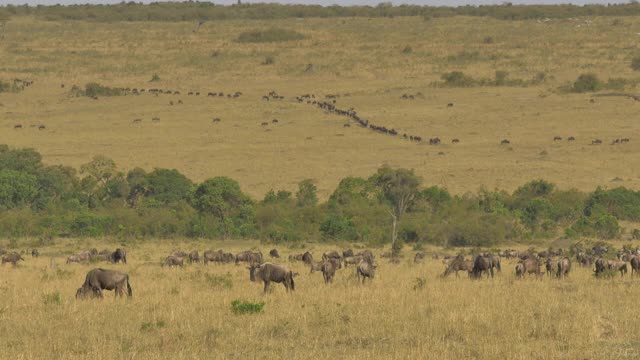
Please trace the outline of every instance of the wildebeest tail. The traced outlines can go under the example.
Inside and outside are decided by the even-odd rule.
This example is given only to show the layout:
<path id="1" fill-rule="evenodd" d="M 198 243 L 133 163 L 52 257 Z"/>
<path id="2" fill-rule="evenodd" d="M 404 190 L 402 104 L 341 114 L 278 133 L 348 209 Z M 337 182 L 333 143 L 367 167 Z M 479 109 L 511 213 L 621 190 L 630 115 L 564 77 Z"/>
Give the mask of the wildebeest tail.
<path id="1" fill-rule="evenodd" d="M 127 288 L 127 292 L 129 297 L 132 297 L 132 289 L 130 285 L 129 277 L 128 274 L 126 278 Z"/>
<path id="2" fill-rule="evenodd" d="M 289 275 L 291 283 L 291 290 L 295 290 L 295 285 L 293 273 L 291 270 L 289 273 Z"/>

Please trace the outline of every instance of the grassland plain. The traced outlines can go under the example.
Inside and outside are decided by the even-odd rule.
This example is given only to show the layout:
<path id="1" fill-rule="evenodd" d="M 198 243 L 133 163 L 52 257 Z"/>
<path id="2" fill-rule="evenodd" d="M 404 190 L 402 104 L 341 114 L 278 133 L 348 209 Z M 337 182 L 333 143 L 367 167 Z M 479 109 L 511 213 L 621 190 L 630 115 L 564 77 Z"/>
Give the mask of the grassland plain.
<path id="1" fill-rule="evenodd" d="M 639 18 L 587 18 L 546 21 L 511 21 L 458 17 L 425 21 L 422 17 L 305 19 L 207 22 L 195 33 L 195 23 L 127 23 L 49 22 L 16 16 L 5 26 L 5 37 L 0 43 L 2 79 L 25 78 L 36 82 L 22 93 L 0 93 L 0 143 L 38 149 L 47 162 L 78 166 L 100 153 L 113 158 L 123 171 L 139 166 L 176 168 L 196 181 L 222 174 L 237 179 L 245 191 L 258 198 L 271 188 L 293 190 L 301 179 L 314 178 L 322 198 L 327 196 L 345 175 L 367 176 L 384 163 L 414 169 L 428 184 L 443 185 L 456 194 L 476 190 L 481 186 L 511 190 L 534 178 L 544 178 L 563 187 L 591 191 L 598 185 L 640 188 L 637 128 L 634 124 L 638 103 L 623 97 L 601 97 L 590 103 L 591 94 L 566 94 L 557 90 L 585 72 L 594 72 L 603 80 L 611 78 L 639 79 L 628 64 L 638 51 Z M 344 119 L 294 101 L 294 96 L 305 94 L 351 94 L 337 99 L 339 108 L 354 107 L 362 117 L 400 132 L 443 139 L 442 146 L 419 145 L 357 127 L 343 128 Z M 528 80 L 543 72 L 547 79 L 540 84 L 526 87 L 443 88 L 431 86 L 444 73 L 458 70 L 476 78 L 492 78 L 497 70 L 509 72 L 509 78 Z M 70 96 L 70 87 L 90 82 L 113 86 L 180 90 L 181 95 L 101 97 L 97 100 Z M 307 36 L 299 41 L 254 44 L 235 42 L 241 32 L 274 27 L 295 30 Z M 212 92 L 244 92 L 238 99 L 186 96 L 188 91 Z M 273 89 L 286 98 L 280 101 L 262 101 L 260 97 Z M 631 137 L 625 146 L 608 146 L 612 138 Z M 552 141 L 555 135 L 576 137 L 576 142 Z M 277 118 L 280 124 L 261 127 L 260 123 Z M 422 94 L 413 100 L 400 100 L 403 94 Z M 602 138 L 603 146 L 590 146 L 592 138 Z M 46 124 L 46 132 L 28 126 Z M 504 138 L 511 140 L 511 146 L 498 145 Z M 262 65 L 269 56 L 275 61 L 272 65 Z M 460 138 L 460 144 L 450 144 L 451 138 Z M 18 123 L 25 125 L 20 131 L 12 128 Z M 221 117 L 221 122 L 212 124 L 212 117 Z M 155 73 L 161 80 L 149 82 Z"/>
<path id="2" fill-rule="evenodd" d="M 128 265 L 67 265 L 63 263 L 66 255 L 90 247 L 114 247 L 114 243 L 95 240 L 79 239 L 71 241 L 60 240 L 53 246 L 42 248 L 40 258 L 28 258 L 16 268 L 6 265 L 0 267 L 0 336 L 3 340 L 2 359 L 57 358 L 187 359 L 306 358 L 315 357 L 410 359 L 496 359 L 636 359 L 640 353 L 639 328 L 635 309 L 640 292 L 639 279 L 629 276 L 600 280 L 594 278 L 591 269 L 574 266 L 568 279 L 516 279 L 513 272 L 514 262 L 504 261 L 503 271 L 492 280 L 470 281 L 466 276 L 439 278 L 444 268 L 440 260 L 429 259 L 423 264 L 413 264 L 410 249 L 405 249 L 405 257 L 399 265 L 392 265 L 380 258 L 376 278 L 370 283 L 358 284 L 353 267 L 339 270 L 333 284 L 324 286 L 321 273 L 309 274 L 305 265 L 280 260 L 297 273 L 295 293 L 287 294 L 281 285 L 274 286 L 271 293 L 262 295 L 262 284 L 250 283 L 246 266 L 193 264 L 181 269 L 160 268 L 161 259 L 175 249 L 223 249 L 234 252 L 256 246 L 266 253 L 270 247 L 256 243 L 224 242 L 189 242 L 128 243 Z M 113 292 L 107 292 L 104 300 L 78 301 L 73 298 L 87 271 L 98 266 L 116 269 L 130 273 L 133 299 L 113 299 Z M 235 315 L 230 308 L 233 300 L 265 302 L 263 313 Z M 327 245 L 308 244 L 308 249 L 318 257 Z M 302 251 L 279 248 L 283 258 Z M 428 253 L 443 251 L 433 248 Z"/>

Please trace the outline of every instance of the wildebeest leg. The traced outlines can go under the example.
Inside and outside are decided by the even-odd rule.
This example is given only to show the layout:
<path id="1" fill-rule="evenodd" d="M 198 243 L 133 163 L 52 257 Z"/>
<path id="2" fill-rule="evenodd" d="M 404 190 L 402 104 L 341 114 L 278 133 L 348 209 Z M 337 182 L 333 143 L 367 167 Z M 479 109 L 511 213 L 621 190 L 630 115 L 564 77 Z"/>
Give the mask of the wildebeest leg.
<path id="1" fill-rule="evenodd" d="M 490 273 L 492 279 L 494 276 L 494 274 L 493 267 L 490 267 L 489 271 L 490 269 Z"/>
<path id="2" fill-rule="evenodd" d="M 264 281 L 264 292 L 265 294 L 268 293 L 270 286 L 270 281 Z"/>

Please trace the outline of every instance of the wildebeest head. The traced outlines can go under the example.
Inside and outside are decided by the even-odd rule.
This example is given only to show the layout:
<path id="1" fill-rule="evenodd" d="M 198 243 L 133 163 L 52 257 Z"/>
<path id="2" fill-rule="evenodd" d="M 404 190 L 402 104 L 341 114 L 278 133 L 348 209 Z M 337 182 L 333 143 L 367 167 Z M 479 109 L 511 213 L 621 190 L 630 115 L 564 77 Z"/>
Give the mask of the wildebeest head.
<path id="1" fill-rule="evenodd" d="M 83 287 L 78 288 L 76 294 L 76 299 L 85 299 L 97 297 L 95 292 L 91 287 L 87 287 L 83 286 Z"/>

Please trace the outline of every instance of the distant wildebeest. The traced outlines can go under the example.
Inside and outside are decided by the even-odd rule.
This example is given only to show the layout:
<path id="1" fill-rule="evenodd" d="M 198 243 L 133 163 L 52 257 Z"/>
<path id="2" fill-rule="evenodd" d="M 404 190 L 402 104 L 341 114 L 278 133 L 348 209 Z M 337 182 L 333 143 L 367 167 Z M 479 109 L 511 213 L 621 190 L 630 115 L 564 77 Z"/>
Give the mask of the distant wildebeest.
<path id="1" fill-rule="evenodd" d="M 271 122 L 274 124 L 278 124 L 279 123 L 278 119 L 273 119 Z"/>
<path id="2" fill-rule="evenodd" d="M 270 124 L 267 122 L 263 122 L 262 121 L 261 126 L 267 126 Z"/>
<path id="3" fill-rule="evenodd" d="M 304 254 L 300 254 L 291 256 L 288 258 L 291 260 L 301 261 L 308 265 L 309 263 L 310 265 L 313 260 L 313 257 L 311 253 L 308 251 L 307 250 Z"/>
<path id="4" fill-rule="evenodd" d="M 110 254 L 110 261 L 116 264 L 120 262 L 124 264 L 128 263 L 127 262 L 125 249 L 117 248 L 114 252 Z"/>
<path id="5" fill-rule="evenodd" d="M 521 277 L 524 277 L 525 274 L 534 274 L 538 277 L 544 276 L 540 269 L 540 264 L 538 260 L 532 257 L 530 257 L 523 260 L 520 260 L 516 266 L 516 274 Z M 519 268 L 522 271 L 518 271 Z"/>
<path id="6" fill-rule="evenodd" d="M 39 125 L 38 128 L 38 130 L 45 130 L 46 128 L 46 126 L 44 125 Z"/>
<path id="7" fill-rule="evenodd" d="M 414 263 L 419 263 L 424 261 L 425 258 L 426 260 L 426 253 L 420 252 L 418 253 L 416 253 L 414 257 Z"/>
<path id="8" fill-rule="evenodd" d="M 546 275 L 550 277 L 553 274 L 557 272 L 557 270 L 558 260 L 554 258 L 549 257 L 545 262 L 545 265 Z"/>
<path id="9" fill-rule="evenodd" d="M 581 266 L 590 267 L 594 260 L 593 256 L 585 254 L 586 253 L 579 253 L 576 255 L 576 259 Z"/>
<path id="10" fill-rule="evenodd" d="M 24 259 L 16 252 L 12 252 L 14 253 L 4 255 L 2 258 L 1 263 L 3 264 L 8 263 L 6 262 L 12 263 L 13 266 L 17 266 L 17 262 L 20 261 L 24 261 Z"/>
<path id="11" fill-rule="evenodd" d="M 235 261 L 235 257 L 233 254 L 229 253 L 225 253 L 221 250 L 215 251 L 208 250 L 204 252 L 203 256 L 205 265 L 209 262 L 228 263 L 233 262 Z"/>
<path id="12" fill-rule="evenodd" d="M 490 257 L 486 257 L 482 255 L 478 255 L 474 260 L 474 263 L 472 271 L 472 277 L 478 279 L 482 279 L 482 273 L 486 273 L 492 277 L 493 279 L 494 275 L 494 270 L 493 272 L 494 265 Z"/>
<path id="13" fill-rule="evenodd" d="M 455 143 L 453 144 L 458 143 L 461 141 L 457 138 L 453 138 L 455 139 L 452 139 L 452 143 Z"/>
<path id="14" fill-rule="evenodd" d="M 167 266 L 169 267 L 178 266 L 182 267 L 184 263 L 183 261 L 184 259 L 183 257 L 173 256 L 175 255 L 170 255 L 163 261 L 161 266 L 163 267 Z"/>
<path id="15" fill-rule="evenodd" d="M 375 276 L 376 265 L 370 257 L 365 257 L 357 266 L 357 277 L 359 281 L 361 276 L 363 285 L 367 277 L 371 282 Z"/>
<path id="16" fill-rule="evenodd" d="M 507 139 L 503 139 L 500 143 L 501 145 L 505 145 L 510 144 L 510 141 Z"/>
<path id="17" fill-rule="evenodd" d="M 593 247 L 592 248 L 591 250 L 593 254 L 597 256 L 601 256 L 609 251 L 608 247 L 602 245 L 598 245 Z"/>
<path id="18" fill-rule="evenodd" d="M 569 141 L 575 141 L 575 137 L 571 136 L 566 139 Z"/>
<path id="19" fill-rule="evenodd" d="M 453 107 L 454 105 L 454 103 L 449 103 L 448 102 L 447 107 Z"/>
<path id="20" fill-rule="evenodd" d="M 569 258 L 565 257 L 564 257 L 557 262 L 557 271 L 556 275 L 558 278 L 562 278 L 566 277 L 569 273 L 571 269 L 571 262 Z"/>
<path id="21" fill-rule="evenodd" d="M 14 129 L 21 129 L 24 127 L 20 124 L 16 124 L 15 126 L 14 124 Z"/>
<path id="22" fill-rule="evenodd" d="M 39 251 L 36 249 L 32 249 L 31 255 L 33 256 L 31 257 L 38 257 L 39 255 Z"/>
<path id="23" fill-rule="evenodd" d="M 132 289 L 130 283 L 128 274 L 119 272 L 117 271 L 98 268 L 89 271 L 86 276 L 85 281 L 82 286 L 76 291 L 76 298 L 81 299 L 92 297 L 103 298 L 102 290 L 115 290 L 115 297 L 122 296 L 125 294 L 125 289 L 128 297 L 132 297 Z"/>
<path id="24" fill-rule="evenodd" d="M 322 265 L 320 270 L 322 271 L 325 284 L 332 282 L 335 275 L 336 269 L 332 261 L 324 261 Z"/>
<path id="25" fill-rule="evenodd" d="M 310 265 L 310 273 L 313 273 L 317 271 L 321 271 L 322 264 L 325 262 L 323 261 L 319 262 L 312 262 L 308 265 Z"/>
<path id="26" fill-rule="evenodd" d="M 618 260 L 611 260 L 607 261 L 607 269 L 610 270 L 615 270 L 620 272 L 622 277 L 623 275 L 627 273 L 628 269 L 626 262 Z"/>
<path id="27" fill-rule="evenodd" d="M 280 258 L 280 257 L 279 253 L 277 249 L 272 249 L 269 253 L 269 255 L 273 258 Z"/>
<path id="28" fill-rule="evenodd" d="M 200 262 L 200 258 L 199 254 L 197 250 L 193 250 L 188 256 L 191 263 L 198 263 Z"/>
<path id="29" fill-rule="evenodd" d="M 348 249 L 343 251 L 343 256 L 344 258 L 354 256 L 353 250 L 352 249 Z"/>
<path id="30" fill-rule="evenodd" d="M 369 250 L 365 250 L 361 251 L 354 255 L 359 255 L 364 257 L 362 258 L 370 258 L 372 261 L 374 258 L 374 257 L 373 253 Z"/>
<path id="31" fill-rule="evenodd" d="M 558 136 L 554 136 L 553 140 L 556 141 L 561 141 L 562 139 L 562 137 Z"/>
<path id="32" fill-rule="evenodd" d="M 235 257 L 235 263 L 238 264 L 239 262 L 256 263 L 262 263 L 263 261 L 263 257 L 261 252 L 243 251 L 245 252 L 238 253 Z"/>
<path id="33" fill-rule="evenodd" d="M 593 139 L 591 143 L 593 145 L 597 145 L 602 144 L 602 140 L 598 139 Z"/>
<path id="34" fill-rule="evenodd" d="M 160 118 L 158 117 L 153 117 L 152 120 L 152 122 L 156 123 L 160 121 Z"/>
<path id="35" fill-rule="evenodd" d="M 75 263 L 80 263 L 84 260 L 77 255 L 72 255 L 68 257 L 66 261 L 66 264 Z"/>
<path id="36" fill-rule="evenodd" d="M 323 252 L 322 259 L 325 260 L 331 258 L 340 260 L 341 258 L 340 254 L 336 251 L 332 250 L 333 251 L 328 251 L 324 253 Z"/>
<path id="37" fill-rule="evenodd" d="M 264 294 L 270 290 L 270 282 L 283 283 L 287 291 L 291 290 L 291 291 L 295 290 L 295 283 L 293 277 L 293 272 L 283 266 L 271 263 L 257 264 L 253 263 L 248 267 L 250 274 L 250 280 L 254 282 L 257 281 L 264 281 Z"/>

